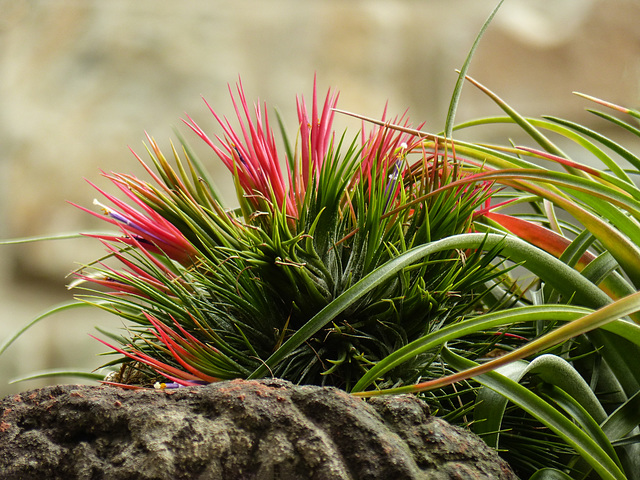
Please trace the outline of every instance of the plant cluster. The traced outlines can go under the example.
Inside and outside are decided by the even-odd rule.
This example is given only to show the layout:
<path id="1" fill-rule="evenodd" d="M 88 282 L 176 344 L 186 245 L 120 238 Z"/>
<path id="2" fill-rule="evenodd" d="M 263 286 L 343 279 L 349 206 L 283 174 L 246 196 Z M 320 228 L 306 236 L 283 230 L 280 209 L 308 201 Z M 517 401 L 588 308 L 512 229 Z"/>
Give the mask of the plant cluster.
<path id="1" fill-rule="evenodd" d="M 337 97 L 329 91 L 320 108 L 314 91 L 310 117 L 304 99 L 298 101 L 298 130 L 294 144 L 285 136 L 286 154 L 284 160 L 278 152 L 266 109 L 249 108 L 241 85 L 237 85 L 238 100 L 232 95 L 240 131 L 212 111 L 224 131 L 224 137 L 209 138 L 191 118 L 185 123 L 210 146 L 232 173 L 240 207 L 225 209 L 189 148 L 173 151 L 174 169 L 150 137 L 149 153 L 157 174 L 140 159 L 154 182 L 116 173 L 106 175 L 129 200 L 128 204 L 101 190 L 111 206 L 96 202 L 103 214 L 80 207 L 122 229 L 120 235 L 97 235 L 119 266 L 100 261 L 77 272 L 76 288 L 88 281 L 108 288 L 107 292 L 83 298 L 132 322 L 126 337 L 111 337 L 113 348 L 124 355 L 125 370 L 136 369 L 146 384 L 169 380 L 180 385 L 269 374 L 301 383 L 336 386 L 350 391 L 367 371 L 394 352 L 420 338 L 483 308 L 479 303 L 488 292 L 492 281 L 505 272 L 492 263 L 500 246 L 485 255 L 474 249 L 446 249 L 427 255 L 387 278 L 374 278 L 366 293 L 344 297 L 342 309 L 310 329 L 312 319 L 358 283 L 372 278 L 383 265 L 416 247 L 471 231 L 476 210 L 486 203 L 492 191 L 490 181 L 467 181 L 477 169 L 465 169 L 446 149 L 428 148 L 415 136 L 380 125 L 349 140 L 331 129 Z M 433 355 L 423 354 L 375 380 L 380 387 L 415 383 L 420 377 L 441 375 L 442 365 Z"/>
<path id="2" fill-rule="evenodd" d="M 190 117 L 185 122 L 230 170 L 236 188 L 238 208 L 225 208 L 203 166 L 184 141 L 169 163 L 151 137 L 148 152 L 153 168 L 140 158 L 152 181 L 116 173 L 105 174 L 128 201 L 99 190 L 110 205 L 95 201 L 101 212 L 79 207 L 113 224 L 120 232 L 112 235 L 94 234 L 108 249 L 108 256 L 79 270 L 73 286 L 88 291 L 78 298 L 127 319 L 126 334 L 103 332 L 105 344 L 120 356 L 107 365 L 120 367 L 108 382 L 130 386 L 183 386 L 235 378 L 281 377 L 299 383 L 336 386 L 360 396 L 411 392 L 420 394 L 446 419 L 467 424 L 494 447 L 506 450 L 505 455 L 522 474 L 547 471 L 617 478 L 635 469 L 640 374 L 627 359 L 640 352 L 640 329 L 637 325 L 640 193 L 614 153 L 640 168 L 640 160 L 620 145 L 584 127 L 556 118 L 526 119 L 470 77 L 508 114 L 456 125 L 454 131 L 499 122 L 515 123 L 539 144 L 539 148 L 474 144 L 412 129 L 405 118 L 364 119 L 362 131 L 352 140 L 332 129 L 337 97 L 329 90 L 321 107 L 314 88 L 310 115 L 303 97 L 298 100 L 298 127 L 294 141 L 283 132 L 284 156 L 278 149 L 266 107 L 250 109 L 240 83 L 233 101 L 238 127 L 211 110 L 224 133 L 211 139 Z M 542 132 L 550 131 L 575 142 L 610 168 L 598 171 L 567 156 Z M 593 113 L 637 135 L 636 127 L 605 112 Z M 600 104 L 637 117 L 637 113 L 593 99 Z M 544 166 L 543 161 L 564 167 L 564 173 Z M 530 273 L 514 275 L 515 266 Z"/>

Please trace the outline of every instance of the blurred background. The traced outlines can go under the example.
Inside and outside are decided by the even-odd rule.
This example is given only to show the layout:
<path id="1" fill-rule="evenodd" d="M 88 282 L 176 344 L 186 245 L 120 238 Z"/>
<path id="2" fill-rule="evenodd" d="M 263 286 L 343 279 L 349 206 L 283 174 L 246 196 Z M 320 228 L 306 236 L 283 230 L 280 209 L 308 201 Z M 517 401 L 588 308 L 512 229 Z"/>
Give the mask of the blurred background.
<path id="1" fill-rule="evenodd" d="M 379 116 L 388 100 L 390 114 L 408 111 L 414 124 L 425 122 L 425 130 L 441 131 L 456 77 L 475 36 L 498 0 L 269 0 L 232 0 L 175 2 L 168 0 L 0 0 L 0 239 L 96 229 L 105 226 L 66 202 L 89 206 L 96 194 L 83 178 L 106 186 L 98 170 L 142 174 L 128 147 L 142 154 L 145 130 L 167 151 L 176 126 L 208 162 L 229 205 L 234 202 L 229 176 L 180 122 L 187 112 L 208 132 L 218 132 L 202 100 L 202 96 L 220 113 L 233 116 L 227 88 L 241 77 L 248 99 L 259 99 L 279 109 L 291 130 L 296 127 L 295 96 L 302 93 L 310 98 L 314 72 L 321 92 L 331 87 L 341 91 L 339 107 L 370 116 Z M 590 105 L 570 93 L 578 91 L 636 108 L 640 106 L 640 2 L 636 0 L 506 0 L 476 53 L 469 73 L 527 116 L 550 114 L 604 128 L 583 111 Z M 0 343 L 47 308 L 73 298 L 66 288 L 68 271 L 103 254 L 101 245 L 89 238 L 0 246 Z M 89 337 L 95 325 L 118 330 L 121 322 L 94 309 L 75 309 L 43 320 L 0 356 L 0 396 L 56 381 L 52 379 L 8 385 L 10 379 L 48 368 L 92 370 L 106 361 L 96 355 L 105 348 Z M 458 121 L 500 112 L 487 98 L 467 85 L 457 115 Z M 338 116 L 335 126 L 356 132 L 360 123 Z M 509 132 L 495 126 L 482 139 L 504 139 Z"/>

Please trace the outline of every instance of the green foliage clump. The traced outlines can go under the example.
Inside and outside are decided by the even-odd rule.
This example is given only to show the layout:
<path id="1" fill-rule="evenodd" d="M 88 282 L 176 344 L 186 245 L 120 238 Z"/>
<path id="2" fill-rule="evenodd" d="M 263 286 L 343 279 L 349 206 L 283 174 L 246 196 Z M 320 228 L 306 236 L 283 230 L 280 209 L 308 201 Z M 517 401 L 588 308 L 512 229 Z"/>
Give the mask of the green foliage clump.
<path id="1" fill-rule="evenodd" d="M 294 152 L 286 136 L 288 175 L 283 175 L 265 110 L 251 117 L 241 86 L 238 90 L 243 114 L 239 119 L 241 136 L 223 122 L 227 139 L 214 142 L 190 119 L 188 125 L 209 144 L 233 174 L 239 205 L 235 210 L 225 210 L 212 186 L 199 173 L 200 163 L 185 146 L 182 160 L 174 149 L 175 168 L 171 166 L 151 139 L 149 153 L 158 173 L 152 173 L 155 184 L 117 173 L 108 176 L 136 206 L 130 206 L 106 193 L 114 208 L 102 206 L 107 220 L 124 230 L 123 236 L 102 236 L 113 256 L 128 269 L 93 265 L 93 273 L 81 272 L 79 278 L 107 286 L 114 291 L 99 295 L 98 305 L 133 322 L 128 336 L 115 348 L 126 356 L 119 361 L 147 365 L 147 384 L 158 378 L 188 385 L 193 382 L 254 376 L 298 331 L 305 337 L 262 372 L 301 383 L 337 386 L 348 390 L 374 365 L 402 347 L 481 308 L 478 302 L 501 271 L 492 262 L 500 247 L 482 256 L 478 250 L 445 250 L 423 257 L 374 286 L 312 332 L 303 330 L 316 315 L 391 260 L 416 247 L 473 230 L 473 214 L 491 195 L 491 182 L 459 182 L 474 173 L 462 167 L 449 151 L 425 150 L 419 138 L 380 126 L 348 143 L 331 129 L 336 98 L 328 92 L 323 110 L 318 110 L 314 89 L 313 117 L 308 119 L 303 100 L 299 105 L 299 131 Z M 441 369 L 433 355 L 420 355 L 376 380 L 379 386 L 408 385 Z"/>

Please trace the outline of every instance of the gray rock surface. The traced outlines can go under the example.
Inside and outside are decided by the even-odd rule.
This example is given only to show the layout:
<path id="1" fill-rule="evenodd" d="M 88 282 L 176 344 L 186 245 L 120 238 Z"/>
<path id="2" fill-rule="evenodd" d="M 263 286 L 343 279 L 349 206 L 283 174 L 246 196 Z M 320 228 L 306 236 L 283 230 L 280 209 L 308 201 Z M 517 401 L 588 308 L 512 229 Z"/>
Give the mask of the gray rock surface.
<path id="1" fill-rule="evenodd" d="M 0 402 L 0 471 L 4 480 L 55 479 L 378 479 L 516 479 L 507 465 L 476 436 L 430 415 L 426 404 L 411 396 L 387 397 L 366 402 L 337 389 L 295 385 L 281 380 L 236 381 L 172 390 L 127 390 L 114 387 L 77 385 L 53 386 L 6 397 Z"/>

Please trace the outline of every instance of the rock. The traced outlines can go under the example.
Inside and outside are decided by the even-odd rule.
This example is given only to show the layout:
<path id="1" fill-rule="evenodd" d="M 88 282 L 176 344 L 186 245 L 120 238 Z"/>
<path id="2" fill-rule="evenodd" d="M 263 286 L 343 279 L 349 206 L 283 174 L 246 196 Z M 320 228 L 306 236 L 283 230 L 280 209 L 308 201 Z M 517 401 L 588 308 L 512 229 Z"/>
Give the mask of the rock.
<path id="1" fill-rule="evenodd" d="M 516 479 L 506 463 L 475 435 L 430 415 L 427 404 L 412 396 L 385 397 L 366 402 L 337 389 L 294 385 L 283 380 L 234 381 L 170 390 L 129 390 L 107 386 L 68 385 L 47 387 L 4 398 L 0 403 L 0 471 L 4 480 L 59 479 L 353 479 Z"/>

